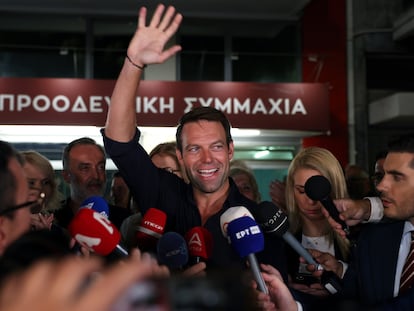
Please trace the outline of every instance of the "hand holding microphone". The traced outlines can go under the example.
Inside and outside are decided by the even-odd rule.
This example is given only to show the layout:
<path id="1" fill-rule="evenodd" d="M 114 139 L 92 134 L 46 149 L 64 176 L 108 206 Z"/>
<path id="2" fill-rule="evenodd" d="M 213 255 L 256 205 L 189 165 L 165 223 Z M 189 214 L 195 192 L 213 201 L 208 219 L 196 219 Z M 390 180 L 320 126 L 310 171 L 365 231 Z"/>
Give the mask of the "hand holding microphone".
<path id="1" fill-rule="evenodd" d="M 328 179 L 321 175 L 311 176 L 306 182 L 304 188 L 306 195 L 311 199 L 315 201 L 320 201 L 331 217 L 338 223 L 339 223 L 346 234 L 349 235 L 350 231 L 346 223 L 339 217 L 339 213 L 337 209 L 330 196 L 331 190 L 331 185 Z"/>
<path id="2" fill-rule="evenodd" d="M 101 214 L 89 208 L 81 208 L 77 213 L 69 225 L 68 228 L 71 235 L 79 244 L 100 255 L 105 256 L 112 254 L 114 254 L 118 257 L 123 257 L 128 256 L 128 252 L 123 248 L 119 244 L 121 236 L 117 228 L 105 217 Z"/>

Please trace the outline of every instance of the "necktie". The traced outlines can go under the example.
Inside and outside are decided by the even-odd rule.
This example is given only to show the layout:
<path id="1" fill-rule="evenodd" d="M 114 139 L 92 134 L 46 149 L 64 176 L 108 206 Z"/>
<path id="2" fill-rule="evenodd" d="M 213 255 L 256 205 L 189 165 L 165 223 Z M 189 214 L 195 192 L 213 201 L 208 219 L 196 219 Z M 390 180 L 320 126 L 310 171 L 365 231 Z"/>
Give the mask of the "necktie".
<path id="1" fill-rule="evenodd" d="M 413 284 L 414 278 L 414 233 L 412 230 L 411 235 L 411 244 L 409 253 L 402 271 L 400 282 L 400 293 L 404 292 L 405 291 L 410 288 Z"/>

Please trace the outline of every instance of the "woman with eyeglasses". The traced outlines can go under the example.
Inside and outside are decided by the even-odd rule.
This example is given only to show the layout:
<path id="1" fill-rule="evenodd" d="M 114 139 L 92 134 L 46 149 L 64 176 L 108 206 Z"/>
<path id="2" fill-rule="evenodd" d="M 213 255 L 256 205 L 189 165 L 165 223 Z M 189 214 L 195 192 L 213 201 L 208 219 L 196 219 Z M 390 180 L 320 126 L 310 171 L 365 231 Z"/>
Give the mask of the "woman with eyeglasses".
<path id="1" fill-rule="evenodd" d="M 53 212 L 60 207 L 60 202 L 61 196 L 58 190 L 53 168 L 49 160 L 44 156 L 38 152 L 32 150 L 28 151 L 22 151 L 21 154 L 25 161 L 23 168 L 25 172 L 29 187 L 29 196 L 28 201 L 34 201 L 38 202 L 31 207 L 32 216 L 31 219 L 32 229 L 50 229 L 54 218 Z"/>

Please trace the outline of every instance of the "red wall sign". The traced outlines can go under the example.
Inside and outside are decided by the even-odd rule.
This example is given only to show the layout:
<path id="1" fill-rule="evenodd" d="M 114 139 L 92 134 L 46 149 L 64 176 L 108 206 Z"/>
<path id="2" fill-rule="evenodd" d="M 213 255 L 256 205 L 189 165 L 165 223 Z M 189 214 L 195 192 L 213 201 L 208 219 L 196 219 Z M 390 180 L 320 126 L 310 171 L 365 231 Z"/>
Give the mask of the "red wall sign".
<path id="1" fill-rule="evenodd" d="M 329 131 L 329 102 L 327 85 L 320 83 L 264 83 L 220 82 L 142 81 L 136 99 L 136 109 L 139 126 L 175 126 L 183 113 L 197 106 L 212 106 L 223 111 L 228 117 L 233 127 L 248 128 L 317 131 Z M 0 124 L 33 125 L 90 125 L 103 126 L 115 81 L 110 80 L 63 79 L 37 78 L 0 78 Z"/>

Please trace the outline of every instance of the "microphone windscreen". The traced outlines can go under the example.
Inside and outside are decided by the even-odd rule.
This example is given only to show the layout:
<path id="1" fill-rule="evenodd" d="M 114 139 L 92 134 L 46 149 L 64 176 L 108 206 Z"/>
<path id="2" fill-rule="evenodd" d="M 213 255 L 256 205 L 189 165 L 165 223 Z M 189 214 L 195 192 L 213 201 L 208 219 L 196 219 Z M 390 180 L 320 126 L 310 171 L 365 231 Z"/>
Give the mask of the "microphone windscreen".
<path id="1" fill-rule="evenodd" d="M 227 237 L 227 227 L 230 222 L 235 219 L 240 217 L 247 216 L 253 219 L 254 219 L 252 215 L 248 209 L 246 207 L 242 206 L 236 206 L 228 209 L 222 214 L 220 218 L 220 222 L 222 233 L 224 237 Z"/>
<path id="2" fill-rule="evenodd" d="M 92 209 L 84 208 L 78 211 L 72 220 L 68 227 L 68 229 L 72 237 L 80 244 L 97 253 L 97 254 L 105 256 L 111 253 L 117 246 L 120 240 L 120 233 L 117 229 L 108 219 Z"/>
<path id="3" fill-rule="evenodd" d="M 316 176 L 311 176 L 306 182 L 304 186 L 304 189 L 307 196 L 311 199 L 315 201 L 319 201 L 323 200 L 329 196 L 331 192 L 331 185 L 328 179 L 325 177 L 321 175 L 314 175 Z"/>
<path id="4" fill-rule="evenodd" d="M 282 236 L 286 233 L 289 227 L 289 224 L 287 215 L 273 203 L 269 201 L 264 201 L 260 203 L 258 207 L 255 211 L 255 218 L 257 222 L 263 231 L 264 233 L 273 235 Z"/>
<path id="5" fill-rule="evenodd" d="M 198 257 L 202 258 L 206 260 L 211 256 L 213 247 L 213 241 L 212 234 L 204 227 L 199 226 L 191 229 L 186 233 L 185 238 L 187 242 L 188 247 L 189 255 L 193 257 Z"/>
<path id="6" fill-rule="evenodd" d="M 264 248 L 264 236 L 256 222 L 248 216 L 243 216 L 232 221 L 228 224 L 227 233 L 231 243 L 233 247 L 239 255 L 239 256 L 243 258 L 255 253 L 262 251 Z"/>
<path id="7" fill-rule="evenodd" d="M 146 250 L 155 247 L 157 242 L 164 232 L 167 218 L 166 213 L 158 209 L 154 208 L 150 208 L 144 215 L 137 229 L 136 235 L 138 243 L 139 248 L 142 250 Z"/>
<path id="8" fill-rule="evenodd" d="M 81 204 L 80 208 L 86 208 L 91 209 L 99 213 L 107 218 L 109 217 L 109 207 L 105 199 L 100 196 L 91 196 L 84 200 Z"/>
<path id="9" fill-rule="evenodd" d="M 116 227 L 108 219 L 92 209 L 86 208 L 81 208 L 73 218 L 68 227 L 70 235 L 80 244 L 100 255 L 106 256 L 112 252 L 116 247 L 121 239 L 121 235 Z"/>
<path id="10" fill-rule="evenodd" d="M 178 269 L 186 265 L 189 257 L 186 242 L 182 236 L 175 232 L 166 232 L 159 240 L 157 246 L 157 253 L 159 264 L 165 265 L 171 269 Z"/>

